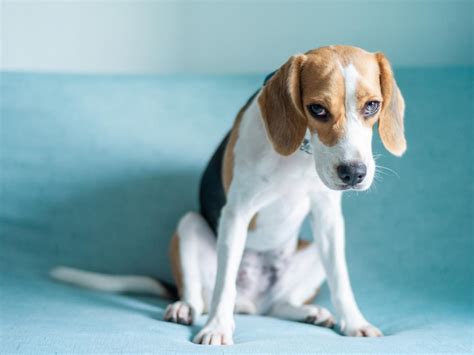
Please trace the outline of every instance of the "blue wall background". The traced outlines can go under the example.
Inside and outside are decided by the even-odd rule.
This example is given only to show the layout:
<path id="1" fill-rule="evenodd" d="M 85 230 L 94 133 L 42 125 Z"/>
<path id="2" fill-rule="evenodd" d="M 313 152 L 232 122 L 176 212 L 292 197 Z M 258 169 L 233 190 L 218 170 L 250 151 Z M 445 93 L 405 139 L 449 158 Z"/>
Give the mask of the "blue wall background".
<path id="1" fill-rule="evenodd" d="M 473 2 L 469 0 L 385 0 L 261 1 L 241 0 L 219 1 L 215 0 L 137 1 L 18 1 L 7 0 L 2 3 L 2 68 L 12 70 L 136 73 L 263 73 L 273 70 L 293 54 L 327 44 L 349 44 L 359 46 L 371 51 L 383 50 L 396 66 L 440 66 L 473 64 Z"/>

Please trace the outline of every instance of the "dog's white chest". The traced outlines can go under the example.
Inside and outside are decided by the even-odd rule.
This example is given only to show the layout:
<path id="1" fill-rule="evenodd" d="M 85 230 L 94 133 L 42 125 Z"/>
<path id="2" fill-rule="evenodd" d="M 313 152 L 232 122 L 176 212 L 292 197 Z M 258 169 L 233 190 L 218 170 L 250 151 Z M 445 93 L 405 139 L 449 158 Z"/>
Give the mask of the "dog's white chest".
<path id="1" fill-rule="evenodd" d="M 279 249 L 290 241 L 298 238 L 301 225 L 310 208 L 310 202 L 308 196 L 298 191 L 293 194 L 289 194 L 266 206 L 258 212 L 256 222 L 256 228 L 249 231 L 246 244 L 246 248 L 261 251 Z"/>

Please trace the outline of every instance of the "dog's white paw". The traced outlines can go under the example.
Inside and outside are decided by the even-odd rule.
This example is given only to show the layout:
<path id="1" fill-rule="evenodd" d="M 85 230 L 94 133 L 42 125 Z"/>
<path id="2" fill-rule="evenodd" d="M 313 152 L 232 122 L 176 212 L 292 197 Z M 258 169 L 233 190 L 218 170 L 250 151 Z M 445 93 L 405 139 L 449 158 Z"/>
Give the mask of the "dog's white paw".
<path id="1" fill-rule="evenodd" d="M 235 304 L 234 311 L 235 313 L 244 314 L 256 314 L 257 310 L 255 304 L 251 301 L 243 299 L 238 299 Z"/>
<path id="2" fill-rule="evenodd" d="M 222 325 L 222 323 L 215 322 L 211 321 L 201 329 L 199 333 L 194 337 L 193 342 L 197 344 L 208 345 L 233 345 L 232 333 L 233 335 L 233 325 Z"/>
<path id="3" fill-rule="evenodd" d="M 195 311 L 193 307 L 189 304 L 180 300 L 169 305 L 166 309 L 164 316 L 164 320 L 167 321 L 180 324 L 189 325 L 193 324 L 195 317 Z"/>
<path id="4" fill-rule="evenodd" d="M 382 337 L 383 333 L 376 327 L 370 324 L 366 324 L 361 326 L 353 327 L 348 326 L 343 329 L 343 334 L 347 336 L 358 337 Z"/>
<path id="5" fill-rule="evenodd" d="M 311 307 L 310 314 L 306 317 L 305 322 L 311 324 L 324 327 L 330 328 L 334 327 L 335 323 L 335 319 L 331 313 L 326 308 L 314 305 L 307 305 Z"/>

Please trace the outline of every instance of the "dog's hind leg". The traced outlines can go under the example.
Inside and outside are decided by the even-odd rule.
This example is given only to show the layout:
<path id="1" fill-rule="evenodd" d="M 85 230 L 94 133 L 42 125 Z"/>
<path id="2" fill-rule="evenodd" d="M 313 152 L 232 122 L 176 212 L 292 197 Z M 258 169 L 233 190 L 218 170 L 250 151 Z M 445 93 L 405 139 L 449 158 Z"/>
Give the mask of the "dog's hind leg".
<path id="1" fill-rule="evenodd" d="M 332 315 L 326 308 L 312 304 L 294 305 L 287 302 L 281 302 L 275 304 L 271 311 L 270 315 L 274 317 L 283 319 L 309 323 L 320 326 L 332 328 L 335 323 L 334 317 Z"/>
<path id="2" fill-rule="evenodd" d="M 268 314 L 273 317 L 309 323 L 327 327 L 332 327 L 335 322 L 334 318 L 328 310 L 317 305 L 311 304 L 325 278 L 325 274 L 316 245 L 313 243 L 299 243 L 301 247 L 292 257 L 287 268 L 275 286 L 273 302 Z"/>
<path id="3" fill-rule="evenodd" d="M 180 221 L 176 232 L 171 241 L 170 252 L 173 273 L 180 296 L 181 300 L 169 305 L 165 312 L 164 320 L 184 324 L 192 324 L 197 316 L 207 311 L 213 287 L 217 265 L 216 246 L 216 239 L 212 231 L 205 220 L 200 214 L 193 212 L 188 212 Z"/>

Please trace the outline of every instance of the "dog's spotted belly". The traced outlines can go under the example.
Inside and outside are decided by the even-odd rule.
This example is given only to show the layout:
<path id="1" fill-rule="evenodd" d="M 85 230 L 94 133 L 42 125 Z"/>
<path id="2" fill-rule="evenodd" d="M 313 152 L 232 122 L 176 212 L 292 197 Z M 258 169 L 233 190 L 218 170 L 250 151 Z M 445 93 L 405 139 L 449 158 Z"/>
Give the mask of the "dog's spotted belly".
<path id="1" fill-rule="evenodd" d="M 261 312 L 261 308 L 264 307 L 265 301 L 269 296 L 273 287 L 280 279 L 289 262 L 291 257 L 291 253 L 284 249 L 264 252 L 247 249 L 244 251 L 237 278 L 237 296 L 235 309 L 236 313 L 253 314 Z"/>

